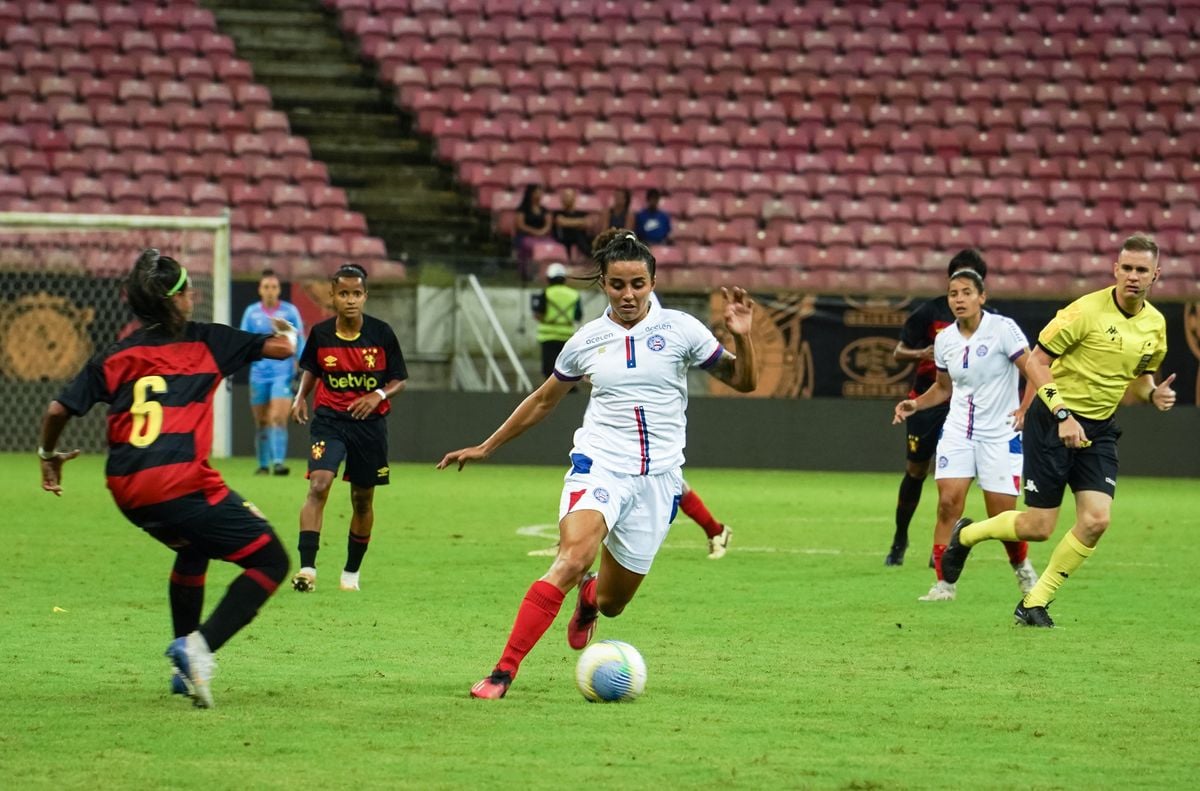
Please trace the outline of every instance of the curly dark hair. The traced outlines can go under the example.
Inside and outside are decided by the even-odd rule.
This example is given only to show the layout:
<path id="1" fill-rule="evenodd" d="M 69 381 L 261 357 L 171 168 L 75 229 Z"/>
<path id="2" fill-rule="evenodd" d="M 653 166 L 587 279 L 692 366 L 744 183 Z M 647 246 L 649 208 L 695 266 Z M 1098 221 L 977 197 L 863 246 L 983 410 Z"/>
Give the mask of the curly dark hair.
<path id="1" fill-rule="evenodd" d="M 189 288 L 184 268 L 174 259 L 153 248 L 148 248 L 140 254 L 125 282 L 126 299 L 136 317 L 147 327 L 159 327 L 173 337 L 180 337 L 188 320 L 177 307 L 171 297 Z"/>

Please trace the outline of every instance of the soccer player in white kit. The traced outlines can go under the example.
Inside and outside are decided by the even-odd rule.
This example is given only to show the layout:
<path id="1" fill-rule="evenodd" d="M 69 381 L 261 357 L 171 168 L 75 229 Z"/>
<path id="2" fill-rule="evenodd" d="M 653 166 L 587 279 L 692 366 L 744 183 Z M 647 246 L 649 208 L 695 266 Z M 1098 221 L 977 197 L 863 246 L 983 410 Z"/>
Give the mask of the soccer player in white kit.
<path id="1" fill-rule="evenodd" d="M 723 320 L 734 340 L 735 354 L 724 348 L 705 324 L 683 312 L 663 308 L 652 297 L 656 261 L 650 250 L 626 229 L 609 229 L 594 239 L 592 256 L 598 268 L 595 277 L 610 300 L 605 315 L 580 327 L 557 358 L 554 373 L 482 444 L 446 453 L 437 468 L 486 459 L 500 447 L 543 419 L 585 375 L 593 386 L 582 426 L 575 432 L 571 460 L 560 497 L 560 546 L 550 569 L 526 593 L 501 657 L 492 673 L 471 688 L 473 698 L 503 698 L 517 673 L 521 662 L 553 622 L 568 591 L 579 585 L 578 604 L 568 626 L 568 644 L 580 650 L 590 641 L 598 614 L 615 618 L 634 597 L 668 531 L 682 497 L 688 369 L 696 365 L 740 392 L 751 392 L 758 382 L 751 334 L 753 302 L 741 288 L 722 289 L 726 302 Z M 589 573 L 598 551 L 602 555 L 598 574 Z"/>
<path id="2" fill-rule="evenodd" d="M 998 314 L 983 311 L 986 295 L 983 279 L 974 270 L 961 270 L 950 275 L 947 297 L 956 322 L 938 333 L 934 345 L 934 357 L 938 380 L 918 398 L 901 401 L 895 408 L 893 424 L 901 423 L 914 413 L 950 401 L 950 409 L 937 445 L 935 478 L 940 492 L 934 538 L 935 583 L 921 601 L 954 600 L 956 593 L 955 584 L 943 579 L 941 559 L 955 522 L 961 517 L 972 478 L 979 482 L 989 515 L 1015 509 L 1022 471 L 1021 427 L 1025 406 L 1018 397 L 1020 376 L 1029 352 L 1026 336 L 1014 321 Z M 1020 541 L 1019 560 L 1011 564 L 1023 593 L 1036 584 L 1037 575 L 1027 557 L 1027 547 Z"/>

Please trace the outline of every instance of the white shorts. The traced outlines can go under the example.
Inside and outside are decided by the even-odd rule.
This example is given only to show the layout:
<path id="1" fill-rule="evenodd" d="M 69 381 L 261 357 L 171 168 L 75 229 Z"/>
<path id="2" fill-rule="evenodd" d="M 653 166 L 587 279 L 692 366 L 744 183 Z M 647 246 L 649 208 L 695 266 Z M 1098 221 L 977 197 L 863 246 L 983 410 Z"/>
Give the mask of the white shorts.
<path id="1" fill-rule="evenodd" d="M 621 566 L 638 574 L 646 575 L 677 513 L 682 492 L 683 479 L 680 468 L 655 475 L 633 475 L 592 468 L 587 472 L 580 472 L 577 465 L 566 474 L 560 500 L 559 522 L 569 513 L 582 510 L 595 510 L 602 514 L 608 530 L 604 543 Z"/>
<path id="2" fill-rule="evenodd" d="M 1018 433 L 1009 440 L 983 441 L 942 435 L 937 444 L 935 479 L 976 479 L 983 491 L 1016 496 L 1019 492 L 1022 469 L 1021 437 Z"/>

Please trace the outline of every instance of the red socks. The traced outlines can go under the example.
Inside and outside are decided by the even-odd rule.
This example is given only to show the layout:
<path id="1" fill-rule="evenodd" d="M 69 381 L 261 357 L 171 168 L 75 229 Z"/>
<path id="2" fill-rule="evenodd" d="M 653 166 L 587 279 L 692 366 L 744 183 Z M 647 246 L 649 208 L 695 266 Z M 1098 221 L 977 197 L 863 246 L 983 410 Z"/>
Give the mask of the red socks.
<path id="1" fill-rule="evenodd" d="M 1028 544 L 1024 541 L 1004 541 L 1003 543 L 1009 558 L 1010 564 L 1015 566 L 1024 562 L 1027 557 Z"/>
<path id="2" fill-rule="evenodd" d="M 719 535 L 723 530 L 724 526 L 713 517 L 699 496 L 692 490 L 690 490 L 680 498 L 680 508 L 688 517 L 695 521 L 702 527 L 709 538 Z"/>
<path id="3" fill-rule="evenodd" d="M 944 581 L 942 569 L 942 558 L 947 545 L 943 544 L 934 544 L 932 548 L 932 553 L 937 581 Z"/>
<path id="4" fill-rule="evenodd" d="M 531 585 L 524 598 L 519 609 L 511 632 L 503 653 L 497 665 L 497 669 L 510 671 L 515 678 L 520 663 L 554 621 L 561 607 L 565 594 L 551 583 L 539 579 Z"/>

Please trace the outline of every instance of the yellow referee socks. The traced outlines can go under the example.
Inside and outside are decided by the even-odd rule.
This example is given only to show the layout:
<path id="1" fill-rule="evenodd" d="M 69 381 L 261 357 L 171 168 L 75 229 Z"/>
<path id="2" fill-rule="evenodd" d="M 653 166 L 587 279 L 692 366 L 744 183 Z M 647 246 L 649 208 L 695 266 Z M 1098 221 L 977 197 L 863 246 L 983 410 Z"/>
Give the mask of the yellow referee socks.
<path id="1" fill-rule="evenodd" d="M 1053 600 L 1058 589 L 1076 569 L 1080 567 L 1086 559 L 1093 554 L 1094 548 L 1085 547 L 1069 530 L 1055 548 L 1048 564 L 1033 590 L 1025 596 L 1024 603 L 1026 607 L 1046 606 Z"/>
<path id="2" fill-rule="evenodd" d="M 1015 525 L 1016 519 L 1020 512 L 1014 510 L 1004 512 L 994 517 L 974 523 L 963 528 L 959 534 L 959 540 L 964 546 L 971 547 L 983 540 L 992 539 L 1011 541 L 1018 541 Z"/>

